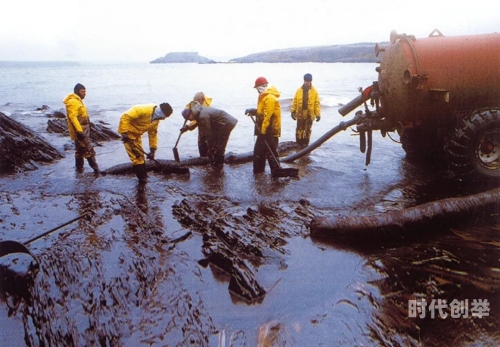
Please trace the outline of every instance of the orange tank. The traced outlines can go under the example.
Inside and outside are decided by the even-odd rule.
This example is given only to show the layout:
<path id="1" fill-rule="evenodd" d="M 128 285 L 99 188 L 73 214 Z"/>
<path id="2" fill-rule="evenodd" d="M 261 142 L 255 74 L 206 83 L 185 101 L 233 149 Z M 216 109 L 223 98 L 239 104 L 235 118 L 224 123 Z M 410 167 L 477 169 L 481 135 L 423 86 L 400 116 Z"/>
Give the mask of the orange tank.
<path id="1" fill-rule="evenodd" d="M 365 112 L 357 111 L 355 120 L 360 137 L 360 150 L 367 153 L 366 163 L 370 163 L 373 130 L 381 130 L 383 136 L 388 132 L 397 130 L 407 159 L 420 161 L 437 160 L 444 154 L 451 170 L 458 179 L 476 182 L 492 181 L 500 182 L 500 33 L 447 37 L 435 29 L 428 38 L 417 39 L 411 35 L 391 33 L 390 42 L 386 47 L 375 46 L 376 57 L 381 56 L 380 66 L 376 69 L 379 78 L 357 97 L 338 110 L 344 116 L 365 103 Z M 368 98 L 376 110 L 370 110 L 367 105 Z"/>
<path id="2" fill-rule="evenodd" d="M 377 46 L 376 53 L 383 51 L 380 66 L 377 70 L 379 73 L 378 80 L 380 92 L 380 104 L 383 115 L 389 123 L 401 122 L 418 124 L 437 125 L 449 122 L 449 117 L 481 108 L 499 106 L 500 102 L 500 33 L 447 37 L 435 29 L 428 38 L 416 39 L 412 36 L 392 32 L 389 45 L 383 49 Z"/>

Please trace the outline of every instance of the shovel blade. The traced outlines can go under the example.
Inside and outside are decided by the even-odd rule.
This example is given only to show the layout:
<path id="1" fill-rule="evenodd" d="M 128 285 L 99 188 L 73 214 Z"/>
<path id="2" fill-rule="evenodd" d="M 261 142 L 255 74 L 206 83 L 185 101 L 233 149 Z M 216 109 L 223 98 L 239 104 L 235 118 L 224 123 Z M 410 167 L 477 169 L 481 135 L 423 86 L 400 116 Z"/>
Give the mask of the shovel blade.
<path id="1" fill-rule="evenodd" d="M 280 169 L 275 169 L 271 172 L 271 176 L 274 177 L 298 177 L 299 170 L 295 168 L 278 168 Z"/>
<path id="2" fill-rule="evenodd" d="M 173 151 L 174 158 L 176 162 L 180 162 L 180 158 L 177 147 L 175 147 L 174 146 Z"/>

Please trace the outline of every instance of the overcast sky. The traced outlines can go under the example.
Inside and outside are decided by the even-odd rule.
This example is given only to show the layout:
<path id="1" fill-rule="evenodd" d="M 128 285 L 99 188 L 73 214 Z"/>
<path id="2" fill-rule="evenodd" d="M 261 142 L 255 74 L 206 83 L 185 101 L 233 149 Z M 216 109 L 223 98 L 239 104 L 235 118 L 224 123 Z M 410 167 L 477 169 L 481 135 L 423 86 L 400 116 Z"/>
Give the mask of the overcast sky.
<path id="1" fill-rule="evenodd" d="M 40 60 L 105 61 L 151 61 L 170 52 L 197 52 L 203 56 L 217 60 L 226 60 L 273 49 L 366 42 L 388 41 L 391 29 L 425 38 L 435 27 L 448 36 L 500 32 L 500 2 L 496 0 L 417 0 L 413 1 L 403 0 L 249 0 L 120 0 L 5 0 L 3 4 L 2 18 L 0 22 L 0 60 Z"/>

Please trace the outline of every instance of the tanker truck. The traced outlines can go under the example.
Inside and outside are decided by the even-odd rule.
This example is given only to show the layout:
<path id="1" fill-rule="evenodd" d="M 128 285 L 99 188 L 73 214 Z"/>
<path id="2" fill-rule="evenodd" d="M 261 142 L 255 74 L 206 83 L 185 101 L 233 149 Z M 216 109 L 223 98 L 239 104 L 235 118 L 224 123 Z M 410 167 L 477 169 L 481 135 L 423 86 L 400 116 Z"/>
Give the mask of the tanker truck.
<path id="1" fill-rule="evenodd" d="M 397 132 L 407 159 L 430 158 L 437 155 L 445 157 L 450 171 L 459 179 L 470 181 L 500 179 L 500 33 L 446 37 L 436 28 L 428 37 L 417 39 L 413 36 L 391 32 L 389 43 L 375 45 L 375 54 L 380 60 L 377 68 L 378 78 L 372 85 L 364 89 L 360 88 L 360 95 L 338 110 L 342 117 L 364 105 L 364 111 L 358 110 L 355 116 L 356 131 L 360 134 L 360 151 L 366 154 L 366 165 L 370 162 L 373 130 L 379 130 L 384 137 L 389 132 Z"/>

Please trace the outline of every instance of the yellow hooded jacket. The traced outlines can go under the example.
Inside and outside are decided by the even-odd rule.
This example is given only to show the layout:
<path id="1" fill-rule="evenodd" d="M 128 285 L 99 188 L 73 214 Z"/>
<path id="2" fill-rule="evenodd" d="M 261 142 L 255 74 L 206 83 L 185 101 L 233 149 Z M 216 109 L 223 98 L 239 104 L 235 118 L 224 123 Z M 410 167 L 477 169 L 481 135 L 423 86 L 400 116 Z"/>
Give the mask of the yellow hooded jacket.
<path id="1" fill-rule="evenodd" d="M 263 93 L 259 95 L 257 110 L 257 126 L 260 127 L 260 132 L 263 134 L 270 135 L 274 137 L 281 137 L 281 106 L 278 99 L 280 96 L 280 92 L 273 86 L 269 86 Z M 255 135 L 258 135 L 257 130 Z"/>
<path id="2" fill-rule="evenodd" d="M 320 115 L 321 111 L 320 106 L 320 101 L 319 94 L 314 86 L 311 85 L 311 87 L 308 92 L 307 116 L 312 119 Z M 303 97 L 303 90 L 302 86 L 297 89 L 291 107 L 291 112 L 296 113 L 298 117 L 301 117 L 303 113 L 302 107 Z"/>
<path id="3" fill-rule="evenodd" d="M 127 133 L 128 137 L 132 140 L 138 139 L 146 132 L 148 132 L 149 142 L 149 147 L 157 149 L 158 138 L 157 131 L 159 123 L 159 120 L 151 120 L 156 106 L 155 104 L 149 104 L 147 105 L 138 105 L 133 107 L 127 111 L 121 116 L 118 131 L 121 134 Z"/>
<path id="4" fill-rule="evenodd" d="M 196 129 L 197 125 L 198 125 L 196 120 L 192 120 L 187 126 L 188 130 L 192 131 L 192 130 Z M 208 97 L 205 97 L 203 103 L 200 105 L 205 106 L 210 106 L 212 101 L 212 98 Z M 190 108 L 190 103 L 188 103 L 185 108 Z"/>
<path id="5" fill-rule="evenodd" d="M 70 137 L 73 141 L 77 138 L 76 136 L 77 132 L 86 132 L 86 130 L 90 128 L 90 121 L 87 112 L 86 108 L 81 98 L 75 93 L 70 93 L 72 94 L 67 95 L 63 101 L 66 107 L 67 116 L 67 120 Z"/>

